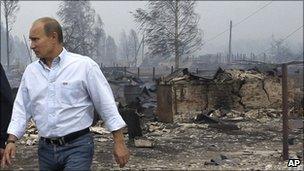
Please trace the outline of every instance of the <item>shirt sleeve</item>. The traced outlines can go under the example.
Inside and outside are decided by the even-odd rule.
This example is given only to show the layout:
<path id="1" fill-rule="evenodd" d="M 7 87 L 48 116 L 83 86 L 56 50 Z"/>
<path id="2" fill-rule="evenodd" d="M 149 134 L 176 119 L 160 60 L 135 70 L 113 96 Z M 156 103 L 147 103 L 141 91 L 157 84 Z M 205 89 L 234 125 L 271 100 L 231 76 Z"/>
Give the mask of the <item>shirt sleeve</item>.
<path id="1" fill-rule="evenodd" d="M 126 124 L 119 113 L 117 108 L 111 88 L 108 82 L 101 71 L 98 65 L 97 64 L 93 64 L 90 68 L 88 72 L 87 79 L 87 89 L 90 96 L 93 102 L 95 108 L 101 117 L 105 122 L 105 124 L 109 131 L 113 131 L 118 130 L 126 126 Z"/>
<path id="2" fill-rule="evenodd" d="M 8 135 L 9 134 L 12 134 L 16 136 L 19 139 L 24 135 L 26 128 L 28 122 L 31 116 L 31 115 L 29 112 L 30 106 L 30 102 L 29 95 L 27 89 L 25 85 L 25 80 L 24 75 L 23 75 L 20 86 L 19 87 L 14 103 L 13 108 L 11 121 L 7 130 Z"/>

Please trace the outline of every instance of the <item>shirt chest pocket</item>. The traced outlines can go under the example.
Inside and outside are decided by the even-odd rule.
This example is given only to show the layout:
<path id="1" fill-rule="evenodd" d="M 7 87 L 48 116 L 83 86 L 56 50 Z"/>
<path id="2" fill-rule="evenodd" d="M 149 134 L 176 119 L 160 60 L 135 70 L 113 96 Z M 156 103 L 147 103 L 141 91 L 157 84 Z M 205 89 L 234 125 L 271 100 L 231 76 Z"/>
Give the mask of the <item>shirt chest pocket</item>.
<path id="1" fill-rule="evenodd" d="M 80 81 L 75 81 L 77 82 L 61 82 L 59 92 L 60 97 L 60 101 L 61 103 L 73 106 L 77 105 L 77 103 L 81 102 L 82 99 L 85 98 L 85 92 Z"/>

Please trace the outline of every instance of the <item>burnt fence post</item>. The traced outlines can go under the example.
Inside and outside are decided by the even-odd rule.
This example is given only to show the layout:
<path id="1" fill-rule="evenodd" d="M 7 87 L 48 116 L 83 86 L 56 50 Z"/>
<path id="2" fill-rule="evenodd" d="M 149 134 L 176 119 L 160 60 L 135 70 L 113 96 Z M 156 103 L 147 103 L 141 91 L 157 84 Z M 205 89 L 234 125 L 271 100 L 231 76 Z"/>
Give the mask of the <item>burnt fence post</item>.
<path id="1" fill-rule="evenodd" d="M 137 76 L 139 79 L 140 75 L 140 69 L 141 68 L 137 67 Z"/>
<path id="2" fill-rule="evenodd" d="M 282 64 L 282 103 L 283 125 L 283 160 L 287 160 L 289 158 L 288 149 L 288 93 L 287 76 L 287 64 Z"/>

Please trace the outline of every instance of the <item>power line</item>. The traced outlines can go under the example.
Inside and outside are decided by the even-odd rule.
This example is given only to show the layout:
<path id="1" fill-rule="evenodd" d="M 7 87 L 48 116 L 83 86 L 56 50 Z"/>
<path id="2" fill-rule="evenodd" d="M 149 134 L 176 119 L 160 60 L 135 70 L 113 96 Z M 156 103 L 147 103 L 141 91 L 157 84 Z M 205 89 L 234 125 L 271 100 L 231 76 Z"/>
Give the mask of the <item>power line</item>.
<path id="1" fill-rule="evenodd" d="M 272 3 L 272 1 L 270 1 L 270 2 L 258 9 L 243 19 L 234 25 L 232 26 L 234 27 L 240 24 L 245 21 L 249 18 L 257 13 Z M 228 27 L 227 29 L 223 31 L 215 36 L 207 40 L 205 43 L 213 40 L 220 36 L 224 33 L 228 31 L 229 29 Z"/>
<path id="2" fill-rule="evenodd" d="M 213 37 L 205 42 L 205 43 L 211 41 L 215 39 L 221 35 L 229 30 L 229 28 L 227 28 L 227 29 Z"/>
<path id="3" fill-rule="evenodd" d="M 246 17 L 245 18 L 234 25 L 233 24 L 234 27 L 240 24 L 246 20 L 260 11 L 272 3 L 272 1 L 270 1 L 270 2 L 257 10 Z"/>
<path id="4" fill-rule="evenodd" d="M 295 33 L 302 28 L 303 28 L 303 25 L 299 26 L 298 28 L 291 32 L 286 36 L 282 39 L 281 38 L 281 42 L 283 42 Z M 258 54 L 258 56 L 261 54 L 266 52 L 272 48 L 271 46 L 270 48 L 269 48 Z"/>
<path id="5" fill-rule="evenodd" d="M 289 38 L 289 37 L 295 33 L 300 29 L 303 28 L 303 25 L 302 25 L 299 27 L 294 31 L 289 34 L 283 39 L 281 40 L 284 41 Z"/>

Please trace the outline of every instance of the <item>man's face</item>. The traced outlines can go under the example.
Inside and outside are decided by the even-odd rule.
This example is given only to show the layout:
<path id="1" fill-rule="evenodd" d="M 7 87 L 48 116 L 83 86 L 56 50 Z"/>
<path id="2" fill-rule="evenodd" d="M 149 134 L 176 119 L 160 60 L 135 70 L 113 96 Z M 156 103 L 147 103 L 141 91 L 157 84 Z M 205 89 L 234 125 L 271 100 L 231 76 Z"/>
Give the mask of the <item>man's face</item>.
<path id="1" fill-rule="evenodd" d="M 34 23 L 31 29 L 30 30 L 29 37 L 31 41 L 31 45 L 30 47 L 34 52 L 38 58 L 50 58 L 52 53 L 54 49 L 54 38 L 51 36 L 47 36 L 44 31 L 44 25 L 45 24 L 37 22 L 39 23 Z"/>

